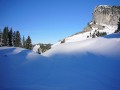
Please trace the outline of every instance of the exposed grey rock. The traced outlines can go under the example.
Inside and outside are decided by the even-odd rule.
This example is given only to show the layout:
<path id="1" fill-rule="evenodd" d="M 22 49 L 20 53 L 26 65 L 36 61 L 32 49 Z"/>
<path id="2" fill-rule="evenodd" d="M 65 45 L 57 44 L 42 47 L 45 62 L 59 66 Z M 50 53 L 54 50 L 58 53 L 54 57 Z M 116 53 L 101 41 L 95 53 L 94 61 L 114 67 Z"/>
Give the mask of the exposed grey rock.
<path id="1" fill-rule="evenodd" d="M 120 6 L 110 6 L 104 5 L 100 5 L 96 7 L 93 13 L 93 18 L 92 22 L 94 22 L 99 24 L 103 23 L 101 24 L 112 25 L 117 25 L 118 21 L 120 17 Z"/>
<path id="2" fill-rule="evenodd" d="M 85 32 L 93 30 L 91 29 L 93 28 L 97 28 L 97 30 L 102 30 L 106 27 L 103 25 L 112 25 L 117 26 L 120 16 L 120 6 L 112 6 L 104 5 L 100 5 L 96 7 L 95 8 L 93 13 L 93 17 L 90 23 L 88 23 L 88 25 L 84 28 L 82 32 Z"/>

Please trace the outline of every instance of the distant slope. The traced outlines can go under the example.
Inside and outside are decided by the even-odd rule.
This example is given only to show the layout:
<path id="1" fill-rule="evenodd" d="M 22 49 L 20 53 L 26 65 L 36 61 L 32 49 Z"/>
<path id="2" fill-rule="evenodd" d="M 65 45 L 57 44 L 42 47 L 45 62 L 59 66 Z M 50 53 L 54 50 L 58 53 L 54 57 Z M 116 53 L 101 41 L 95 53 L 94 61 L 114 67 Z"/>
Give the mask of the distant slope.
<path id="1" fill-rule="evenodd" d="M 102 5 L 98 5 L 100 6 L 96 6 L 93 12 L 93 17 L 92 19 L 88 24 L 82 31 L 75 34 L 73 34 L 73 35 L 63 39 L 64 40 L 62 40 L 58 42 L 51 47 L 53 47 L 60 44 L 64 41 L 64 43 L 72 42 L 81 41 L 93 38 L 93 36 L 94 35 L 95 35 L 94 37 L 99 37 L 97 36 L 95 34 L 99 32 L 100 33 L 106 33 L 107 35 L 110 34 L 114 33 L 118 26 L 117 26 L 120 16 L 120 6 L 114 6 Z"/>
<path id="2" fill-rule="evenodd" d="M 120 90 L 120 34 L 113 34 L 103 37 L 95 38 L 87 40 L 80 42 L 73 42 L 69 43 L 61 44 L 49 50 L 41 55 L 35 53 L 29 50 L 19 48 L 11 47 L 12 48 L 6 47 L 0 47 L 0 90 Z"/>

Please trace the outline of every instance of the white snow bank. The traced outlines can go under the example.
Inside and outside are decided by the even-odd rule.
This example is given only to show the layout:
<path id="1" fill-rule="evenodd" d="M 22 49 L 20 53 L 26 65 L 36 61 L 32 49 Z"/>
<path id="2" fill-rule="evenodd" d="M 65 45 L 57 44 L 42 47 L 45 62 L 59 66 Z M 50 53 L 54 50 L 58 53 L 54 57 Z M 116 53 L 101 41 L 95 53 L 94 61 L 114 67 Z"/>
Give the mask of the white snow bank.
<path id="1" fill-rule="evenodd" d="M 36 45 L 33 47 L 33 51 L 37 53 L 38 53 L 38 49 L 40 48 L 40 45 Z"/>
<path id="2" fill-rule="evenodd" d="M 106 32 L 108 36 L 110 34 L 111 34 L 115 32 L 115 29 L 116 31 L 118 26 L 116 25 L 110 25 L 102 24 L 102 23 L 99 25 L 106 27 L 104 28 L 100 30 L 101 29 L 97 30 L 99 29 L 94 27 L 90 28 L 93 30 L 89 31 L 80 33 L 69 37 L 65 38 L 65 43 L 73 42 L 82 41 L 93 38 L 91 37 L 95 32 L 96 30 L 100 32 Z M 58 42 L 53 45 L 52 44 L 52 48 L 60 44 L 62 42 L 60 41 Z"/>
<path id="3" fill-rule="evenodd" d="M 76 42 L 72 43 L 62 44 L 55 47 L 43 54 L 43 55 L 48 57 L 44 57 L 29 50 L 17 48 L 11 47 L 13 48 L 1 47 L 0 48 L 0 90 L 120 90 L 120 46 L 119 48 L 120 42 L 120 34 L 114 34 L 107 36 L 88 40 L 80 42 Z"/>
<path id="4" fill-rule="evenodd" d="M 119 56 L 120 50 L 120 34 L 110 34 L 112 35 L 105 36 L 103 37 L 105 38 L 101 37 L 96 38 L 83 41 L 79 42 L 73 42 L 69 43 L 61 44 L 49 50 L 42 55 L 49 57 L 54 56 L 58 56 L 62 54 L 64 54 L 65 56 L 65 54 L 78 56 L 78 54 L 80 54 L 79 56 L 84 53 L 84 54 L 89 53 L 97 55 L 99 55 L 111 57 L 115 57 Z"/>

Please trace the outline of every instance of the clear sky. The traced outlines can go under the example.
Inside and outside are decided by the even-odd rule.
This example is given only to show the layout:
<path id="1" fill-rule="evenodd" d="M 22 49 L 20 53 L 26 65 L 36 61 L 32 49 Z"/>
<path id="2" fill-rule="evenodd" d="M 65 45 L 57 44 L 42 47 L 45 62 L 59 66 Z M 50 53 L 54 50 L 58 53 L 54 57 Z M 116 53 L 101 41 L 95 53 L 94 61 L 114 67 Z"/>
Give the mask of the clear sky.
<path id="1" fill-rule="evenodd" d="M 120 5 L 120 0 L 0 0 L 0 29 L 3 29 L 5 26 L 12 27 L 14 31 L 18 30 L 21 32 L 21 36 L 23 36 L 23 34 L 26 38 L 29 34 L 30 35 L 33 43 L 54 43 L 61 39 L 62 39 L 73 34 L 81 31 L 87 24 L 87 23 L 91 21 L 92 17 L 92 13 L 96 5 Z"/>

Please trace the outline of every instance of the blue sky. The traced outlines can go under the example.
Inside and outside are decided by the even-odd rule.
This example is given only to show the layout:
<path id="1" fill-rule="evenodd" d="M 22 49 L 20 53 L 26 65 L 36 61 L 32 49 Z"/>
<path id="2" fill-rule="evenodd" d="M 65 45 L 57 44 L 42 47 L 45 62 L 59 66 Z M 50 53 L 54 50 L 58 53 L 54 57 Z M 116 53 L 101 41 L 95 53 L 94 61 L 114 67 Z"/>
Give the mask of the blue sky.
<path id="1" fill-rule="evenodd" d="M 12 27 L 14 31 L 18 30 L 21 32 L 21 36 L 23 36 L 23 34 L 26 38 L 29 34 L 30 35 L 33 43 L 56 43 L 57 41 L 73 34 L 81 31 L 87 24 L 87 23 L 91 21 L 92 17 L 92 13 L 96 5 L 120 5 L 120 1 L 118 0 L 0 0 L 0 29 L 3 29 L 5 26 Z"/>

